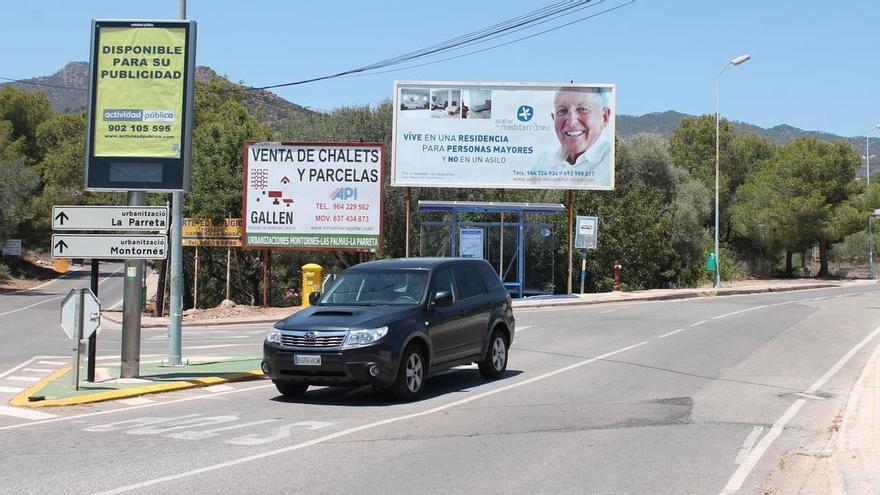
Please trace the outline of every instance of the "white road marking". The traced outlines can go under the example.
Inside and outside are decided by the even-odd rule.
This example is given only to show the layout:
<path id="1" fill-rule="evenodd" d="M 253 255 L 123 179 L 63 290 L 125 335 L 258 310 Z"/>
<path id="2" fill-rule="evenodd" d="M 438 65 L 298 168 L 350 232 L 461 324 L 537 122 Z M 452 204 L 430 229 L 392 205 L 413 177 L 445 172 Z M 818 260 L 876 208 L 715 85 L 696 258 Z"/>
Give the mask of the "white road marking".
<path id="1" fill-rule="evenodd" d="M 141 397 L 133 397 L 135 398 L 123 399 L 118 400 L 118 402 L 128 405 L 132 406 L 153 403 L 153 400 Z"/>
<path id="2" fill-rule="evenodd" d="M 122 305 L 123 301 L 124 300 L 119 300 L 119 301 L 110 306 L 103 311 L 109 311 L 114 309 Z"/>
<path id="3" fill-rule="evenodd" d="M 290 446 L 260 453 L 195 469 L 161 477 L 101 492 L 101 495 L 108 495 L 126 492 L 229 467 L 253 461 L 275 456 L 302 449 L 366 430 L 402 421 L 430 415 L 497 394 L 550 378 L 557 375 L 630 350 L 646 345 L 650 341 L 644 341 L 596 357 L 580 361 L 556 370 L 478 394 L 422 411 L 385 419 L 363 425 L 350 428 Z"/>
<path id="4" fill-rule="evenodd" d="M 749 454 L 730 478 L 722 493 L 729 494 L 737 492 L 742 486 L 746 479 L 774 441 L 781 435 L 786 425 L 799 411 L 802 406 L 806 403 L 806 399 L 797 399 L 773 425 L 768 433 Z M 804 392 L 812 395 L 832 377 L 862 348 L 866 345 L 880 333 L 880 327 L 877 328 L 847 352 L 840 360 Z"/>
<path id="5" fill-rule="evenodd" d="M 202 390 L 212 393 L 222 392 L 235 389 L 232 386 L 224 384 L 215 385 L 206 387 L 205 386 Z"/>
<path id="6" fill-rule="evenodd" d="M 797 395 L 803 397 L 807 399 L 820 400 L 824 400 L 827 398 L 823 397 L 817 396 L 813 394 L 803 393 L 796 393 L 793 395 Z"/>
<path id="7" fill-rule="evenodd" d="M 67 362 L 61 361 L 46 361 L 40 360 L 42 361 L 37 361 L 36 365 L 45 366 L 63 366 L 68 364 Z"/>
<path id="8" fill-rule="evenodd" d="M 82 270 L 82 268 L 70 268 L 67 272 L 55 278 L 37 286 L 27 289 L 20 290 L 9 293 L 11 295 L 28 292 L 40 289 L 66 277 L 71 274 Z"/>
<path id="9" fill-rule="evenodd" d="M 764 427 L 758 426 L 754 426 L 752 431 L 742 445 L 734 461 L 737 465 L 741 464 L 746 457 L 750 452 L 755 443 L 760 436 L 764 429 Z"/>
<path id="10" fill-rule="evenodd" d="M 608 310 L 603 311 L 600 313 L 604 314 L 609 313 L 616 311 L 614 309 L 610 309 Z"/>
<path id="11" fill-rule="evenodd" d="M 7 393 L 14 393 L 12 394 L 18 393 L 24 390 L 24 389 L 25 388 L 0 386 L 0 392 Z"/>
<path id="12" fill-rule="evenodd" d="M 671 331 L 659 336 L 658 338 L 665 338 L 667 337 L 683 331 L 684 329 L 685 328 L 681 328 Z"/>
<path id="13" fill-rule="evenodd" d="M 763 308 L 768 307 L 767 305 L 762 305 L 748 308 L 717 316 L 712 318 L 714 320 L 720 319 L 746 312 Z M 781 303 L 778 305 L 785 304 L 789 304 L 787 303 Z"/>
<path id="14" fill-rule="evenodd" d="M 44 420 L 57 417 L 58 415 L 40 412 L 29 409 L 20 408 L 4 406 L 0 406 L 0 415 L 13 417 L 30 420 Z"/>
<path id="15" fill-rule="evenodd" d="M 41 373 L 46 374 L 51 373 L 56 370 L 52 369 L 47 369 L 27 368 L 23 368 L 22 371 L 26 372 L 37 373 Z"/>
<path id="16" fill-rule="evenodd" d="M 31 382 L 37 382 L 42 378 L 38 377 L 18 376 L 12 376 L 12 375 L 5 378 L 8 380 L 18 381 Z"/>
<path id="17" fill-rule="evenodd" d="M 36 306 L 61 299 L 65 296 L 59 296 L 52 298 L 48 299 L 38 302 L 32 304 L 24 307 L 2 313 L 0 313 L 0 316 L 4 316 L 26 310 L 32 308 Z"/>
<path id="18" fill-rule="evenodd" d="M 524 326 L 516 328 L 515 329 L 515 333 L 518 333 L 524 331 L 533 327 L 534 326 L 529 325 L 528 326 Z"/>
<path id="19" fill-rule="evenodd" d="M 15 372 L 22 368 L 23 368 L 31 364 L 31 363 L 36 360 L 40 357 L 34 357 L 17 366 L 14 367 L 0 374 L 0 378 L 4 378 L 5 376 Z"/>
<path id="20" fill-rule="evenodd" d="M 690 327 L 695 327 L 704 324 L 708 322 L 708 320 L 704 320 L 697 322 L 690 325 Z"/>
<path id="21" fill-rule="evenodd" d="M 199 400 L 208 399 L 221 395 L 251 391 L 259 389 L 274 387 L 274 384 L 263 384 L 252 387 L 240 388 L 231 391 L 218 393 L 214 395 L 202 394 L 178 399 L 128 407 L 68 416 L 50 419 L 43 421 L 0 427 L 0 431 L 20 428 L 27 426 L 73 420 L 82 418 L 112 414 L 146 408 Z"/>

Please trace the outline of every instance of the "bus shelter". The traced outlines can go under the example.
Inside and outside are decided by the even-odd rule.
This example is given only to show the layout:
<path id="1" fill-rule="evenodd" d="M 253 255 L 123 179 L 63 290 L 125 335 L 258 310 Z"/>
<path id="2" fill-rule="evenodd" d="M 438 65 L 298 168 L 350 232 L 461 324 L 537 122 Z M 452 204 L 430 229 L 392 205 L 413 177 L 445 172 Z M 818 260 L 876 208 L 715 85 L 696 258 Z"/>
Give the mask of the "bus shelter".
<path id="1" fill-rule="evenodd" d="M 550 294 L 554 292 L 553 276 L 555 269 L 555 224 L 549 216 L 566 210 L 562 204 L 506 202 L 435 201 L 420 200 L 418 204 L 421 219 L 420 240 L 420 256 L 461 257 L 476 257 L 486 259 L 497 271 L 509 292 L 515 296 Z"/>

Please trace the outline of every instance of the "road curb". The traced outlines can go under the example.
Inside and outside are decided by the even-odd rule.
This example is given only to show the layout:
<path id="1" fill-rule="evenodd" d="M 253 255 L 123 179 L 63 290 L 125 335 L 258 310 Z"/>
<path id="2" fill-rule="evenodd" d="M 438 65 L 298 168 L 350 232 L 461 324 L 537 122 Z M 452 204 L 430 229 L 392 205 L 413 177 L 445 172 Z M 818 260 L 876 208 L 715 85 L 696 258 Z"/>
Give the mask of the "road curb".
<path id="1" fill-rule="evenodd" d="M 528 300 L 514 301 L 514 309 L 520 308 L 524 309 L 567 306 L 640 302 L 645 301 L 673 300 L 682 299 L 753 294 L 771 292 L 785 292 L 816 289 L 841 287 L 841 284 L 829 283 L 790 286 L 749 288 L 695 289 L 682 289 L 678 292 L 654 295 L 622 292 L 619 299 L 599 300 L 593 300 L 577 298 L 537 300 Z M 183 327 L 204 326 L 214 326 L 275 323 L 285 317 L 273 318 L 246 319 L 191 320 L 182 322 Z M 166 321 L 141 322 L 141 328 L 165 328 L 170 324 Z M 102 318 L 117 324 L 121 324 L 122 319 L 103 313 Z"/>
<path id="2" fill-rule="evenodd" d="M 70 397 L 49 399 L 31 402 L 29 398 L 43 389 L 47 385 L 72 370 L 70 365 L 58 370 L 14 397 L 9 403 L 14 406 L 33 408 L 77 405 L 136 397 L 144 395 L 196 388 L 204 387 L 226 383 L 260 379 L 265 377 L 262 371 L 258 369 L 243 372 L 225 373 L 221 376 L 201 377 L 196 377 L 183 380 L 164 382 Z"/>
<path id="3" fill-rule="evenodd" d="M 769 287 L 734 289 L 685 290 L 681 292 L 653 295 L 646 294 L 624 293 L 630 295 L 625 298 L 609 300 L 589 300 L 573 299 L 530 301 L 524 301 L 519 304 L 514 303 L 514 308 L 536 308 L 617 303 L 626 303 L 648 301 L 669 300 L 740 295 L 774 292 L 786 292 L 804 290 L 841 287 L 841 284 L 826 283 L 784 287 Z"/>

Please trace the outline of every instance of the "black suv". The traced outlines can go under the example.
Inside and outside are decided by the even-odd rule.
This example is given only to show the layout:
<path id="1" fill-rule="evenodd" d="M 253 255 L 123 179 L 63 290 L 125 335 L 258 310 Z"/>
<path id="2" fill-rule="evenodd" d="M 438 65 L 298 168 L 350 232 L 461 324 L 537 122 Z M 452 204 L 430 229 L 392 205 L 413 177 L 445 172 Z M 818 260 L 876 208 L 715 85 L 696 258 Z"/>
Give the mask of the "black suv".
<path id="1" fill-rule="evenodd" d="M 341 273 L 324 294 L 312 293 L 312 306 L 276 323 L 266 336 L 262 368 L 284 396 L 300 396 L 311 385 L 371 384 L 378 390 L 389 390 L 400 400 L 414 400 L 419 396 L 429 375 L 445 368 L 476 362 L 482 375 L 490 379 L 499 378 L 506 368 L 509 348 L 515 332 L 511 300 L 500 279 L 488 262 L 477 259 L 431 258 L 410 258 L 368 262 L 354 266 Z"/>

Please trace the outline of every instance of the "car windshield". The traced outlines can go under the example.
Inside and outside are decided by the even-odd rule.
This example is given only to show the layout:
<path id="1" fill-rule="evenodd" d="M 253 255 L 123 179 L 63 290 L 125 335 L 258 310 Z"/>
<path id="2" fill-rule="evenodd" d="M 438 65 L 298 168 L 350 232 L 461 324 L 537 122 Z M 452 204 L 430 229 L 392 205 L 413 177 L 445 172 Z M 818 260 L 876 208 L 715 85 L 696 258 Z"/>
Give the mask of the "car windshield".
<path id="1" fill-rule="evenodd" d="M 424 296 L 428 275 L 427 271 L 401 271 L 368 272 L 360 271 L 345 273 L 339 276 L 327 292 L 321 299 L 320 304 L 341 305 L 408 305 L 420 303 Z"/>

